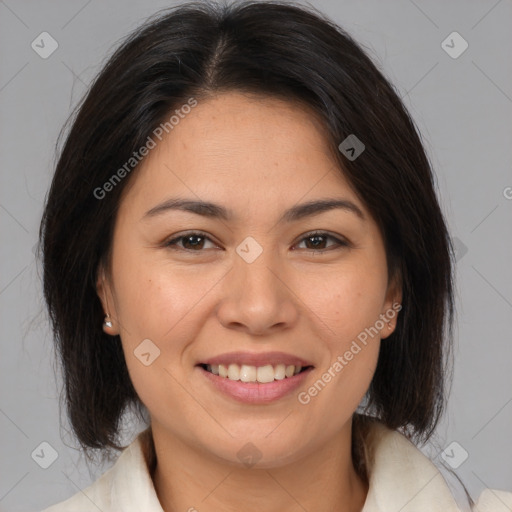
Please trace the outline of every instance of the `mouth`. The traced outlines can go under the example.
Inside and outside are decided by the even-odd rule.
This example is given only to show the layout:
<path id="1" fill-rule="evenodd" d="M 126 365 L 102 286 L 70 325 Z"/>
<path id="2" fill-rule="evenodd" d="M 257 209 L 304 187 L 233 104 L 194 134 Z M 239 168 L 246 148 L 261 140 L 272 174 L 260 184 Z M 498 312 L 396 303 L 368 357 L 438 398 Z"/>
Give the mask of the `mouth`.
<path id="1" fill-rule="evenodd" d="M 246 364 L 228 363 L 230 364 L 211 364 L 201 363 L 197 365 L 205 371 L 216 376 L 233 381 L 239 381 L 245 383 L 252 383 L 267 384 L 276 381 L 282 381 L 288 379 L 312 369 L 313 365 L 297 365 L 278 363 L 273 365 L 269 364 L 258 366 Z"/>
<path id="2" fill-rule="evenodd" d="M 310 361 L 289 353 L 278 351 L 259 353 L 244 351 L 238 351 L 213 356 L 207 359 L 199 360 L 195 366 L 201 376 L 212 390 L 219 391 L 222 395 L 242 403 L 253 405 L 263 405 L 283 399 L 288 399 L 299 387 L 304 386 L 314 368 Z"/>

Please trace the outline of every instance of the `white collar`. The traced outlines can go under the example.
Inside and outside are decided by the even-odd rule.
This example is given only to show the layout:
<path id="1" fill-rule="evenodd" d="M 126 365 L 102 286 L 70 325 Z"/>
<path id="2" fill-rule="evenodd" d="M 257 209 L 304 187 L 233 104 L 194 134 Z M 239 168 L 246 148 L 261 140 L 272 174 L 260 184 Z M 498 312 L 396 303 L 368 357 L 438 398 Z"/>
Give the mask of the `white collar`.
<path id="1" fill-rule="evenodd" d="M 432 462 L 412 443 L 403 434 L 388 429 L 381 424 L 375 423 L 370 428 L 366 443 L 369 456 L 369 490 L 362 512 L 460 512 L 442 475 Z M 115 464 L 94 483 L 67 500 L 46 509 L 42 512 L 82 512 L 94 503 L 102 512 L 164 512 L 158 499 L 142 448 L 143 431 L 121 454 Z M 497 512 L 512 509 L 495 507 L 498 502 L 512 506 L 512 494 L 498 491 L 486 490 L 477 505 L 477 511 Z"/>
<path id="2" fill-rule="evenodd" d="M 369 452 L 369 490 L 362 512 L 382 512 L 387 511 L 414 512 L 430 512 L 434 511 L 453 512 L 458 512 L 459 509 L 441 473 L 429 459 L 411 442 L 401 433 L 389 429 L 375 422 L 372 426 L 366 441 L 366 445 Z"/>

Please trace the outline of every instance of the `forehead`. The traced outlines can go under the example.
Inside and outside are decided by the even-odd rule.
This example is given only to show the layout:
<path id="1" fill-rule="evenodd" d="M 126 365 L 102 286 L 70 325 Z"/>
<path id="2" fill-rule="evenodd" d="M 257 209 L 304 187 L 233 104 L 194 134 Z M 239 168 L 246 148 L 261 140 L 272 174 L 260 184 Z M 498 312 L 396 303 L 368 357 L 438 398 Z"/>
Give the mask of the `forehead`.
<path id="1" fill-rule="evenodd" d="M 296 157 L 301 161 L 310 158 L 328 157 L 329 147 L 326 137 L 326 131 L 318 117 L 313 111 L 298 103 L 291 103 L 280 99 L 235 93 L 225 93 L 215 97 L 198 101 L 197 105 L 189 114 L 185 115 L 159 145 L 164 153 L 163 158 L 194 160 L 205 159 L 204 163 L 220 161 L 226 162 L 235 161 L 240 165 L 240 160 L 281 163 Z M 169 151 L 174 151 L 175 155 L 170 155 Z"/>
<path id="2" fill-rule="evenodd" d="M 354 198 L 355 193 L 340 171 L 329 144 L 325 127 L 314 112 L 303 105 L 278 99 L 237 93 L 226 93 L 201 101 L 187 114 L 182 114 L 177 123 L 162 138 L 140 164 L 130 186 L 127 198 L 144 201 L 176 192 L 199 198 L 213 196 L 220 201 L 236 202 L 238 196 L 243 207 L 248 196 L 262 204 L 283 200 L 294 202 L 310 194 L 343 193 Z"/>

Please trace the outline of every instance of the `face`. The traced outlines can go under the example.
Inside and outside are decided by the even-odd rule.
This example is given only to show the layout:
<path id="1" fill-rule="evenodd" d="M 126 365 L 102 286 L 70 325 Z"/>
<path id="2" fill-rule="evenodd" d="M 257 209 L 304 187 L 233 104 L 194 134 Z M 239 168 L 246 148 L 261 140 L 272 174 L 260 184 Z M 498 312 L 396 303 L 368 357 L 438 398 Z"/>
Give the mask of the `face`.
<path id="1" fill-rule="evenodd" d="M 123 195 L 115 225 L 110 276 L 98 280 L 98 293 L 114 322 L 108 333 L 120 335 L 128 369 L 136 391 L 150 413 L 153 427 L 203 454 L 240 465 L 243 455 L 239 450 L 250 441 L 256 448 L 261 468 L 297 461 L 327 445 L 349 426 L 353 414 L 369 386 L 376 367 L 380 341 L 393 331 L 400 297 L 388 281 L 384 242 L 374 220 L 336 165 L 319 122 L 309 112 L 293 104 L 274 99 L 250 97 L 237 93 L 226 93 L 197 104 L 147 155 Z M 214 203 L 215 207 L 178 208 L 176 200 Z M 339 201 L 337 208 L 301 207 L 317 201 Z"/>

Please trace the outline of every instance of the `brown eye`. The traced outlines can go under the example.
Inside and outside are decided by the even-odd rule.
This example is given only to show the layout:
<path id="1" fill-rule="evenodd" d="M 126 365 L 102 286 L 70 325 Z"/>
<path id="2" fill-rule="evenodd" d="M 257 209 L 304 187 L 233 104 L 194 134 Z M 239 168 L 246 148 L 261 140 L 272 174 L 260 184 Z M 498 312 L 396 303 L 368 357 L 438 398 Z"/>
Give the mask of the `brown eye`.
<path id="1" fill-rule="evenodd" d="M 325 245 L 329 239 L 335 241 L 334 247 L 346 246 L 350 245 L 348 243 L 337 238 L 324 232 L 313 232 L 315 233 L 310 233 L 303 238 L 299 244 L 305 242 L 307 245 L 306 250 L 314 252 L 320 252 L 329 250 L 334 246 L 325 247 Z"/>
<path id="2" fill-rule="evenodd" d="M 178 249 L 182 249 L 193 252 L 201 252 L 207 240 L 211 242 L 211 239 L 204 234 L 200 232 L 192 232 L 180 236 L 166 242 L 165 245 L 167 247 L 178 247 Z"/>
<path id="3" fill-rule="evenodd" d="M 299 243 L 306 243 L 305 250 L 311 252 L 324 252 L 339 247 L 347 247 L 350 245 L 345 241 L 341 240 L 325 232 L 314 232 L 306 235 Z M 205 248 L 205 244 L 209 242 L 216 247 L 211 240 L 205 233 L 199 232 L 190 232 L 174 238 L 165 243 L 165 247 L 175 248 L 191 252 L 201 252 Z M 334 244 L 326 246 L 328 240 L 334 241 Z"/>

